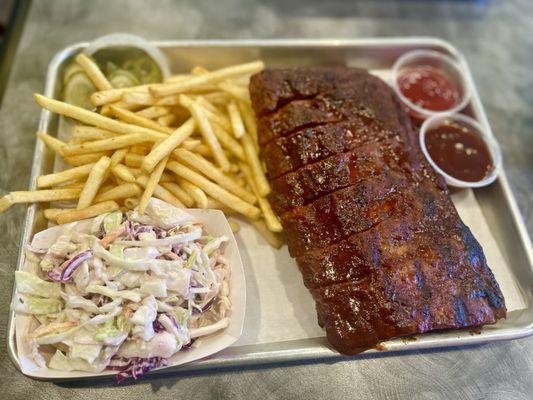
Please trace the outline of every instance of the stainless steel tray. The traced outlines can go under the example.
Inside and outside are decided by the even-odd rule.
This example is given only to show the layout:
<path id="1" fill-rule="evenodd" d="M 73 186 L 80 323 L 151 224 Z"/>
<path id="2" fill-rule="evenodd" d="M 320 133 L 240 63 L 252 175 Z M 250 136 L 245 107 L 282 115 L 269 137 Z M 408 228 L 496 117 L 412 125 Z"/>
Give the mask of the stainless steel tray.
<path id="1" fill-rule="evenodd" d="M 471 102 L 466 110 L 490 130 L 489 126 L 469 69 L 460 53 L 449 43 L 439 39 L 429 38 L 387 38 L 381 39 L 336 40 L 262 40 L 240 41 L 165 41 L 156 43 L 168 57 L 173 71 L 184 71 L 199 64 L 211 69 L 261 58 L 270 66 L 344 65 L 361 67 L 379 72 L 388 70 L 400 55 L 414 49 L 431 49 L 448 54 L 463 66 L 472 92 Z M 385 343 L 385 352 L 463 345 L 518 338 L 533 334 L 533 276 L 531 243 L 507 180 L 503 172 L 496 183 L 486 188 L 476 190 L 475 195 L 493 234 L 515 277 L 526 303 L 526 309 L 510 312 L 506 320 L 485 328 L 475 334 L 468 330 L 443 332 L 421 335 L 414 341 L 398 339 Z M 231 347 L 213 357 L 197 361 L 174 369 L 187 370 L 254 365 L 278 362 L 293 362 L 314 359 L 340 359 L 344 357 L 330 348 L 324 337 Z M 61 90 L 59 77 L 66 61 L 88 44 L 79 43 L 62 50 L 53 59 L 48 69 L 45 96 L 57 97 Z M 38 204 L 28 207 L 21 239 L 17 269 L 21 267 L 23 249 L 35 233 L 47 227 Z M 33 160 L 31 189 L 35 189 L 35 176 L 52 172 L 53 156 L 38 140 Z M 10 312 L 8 326 L 8 352 L 15 365 L 20 368 L 14 337 L 15 332 L 14 313 Z M 52 135 L 57 135 L 58 117 L 46 111 L 42 111 L 39 129 Z"/>

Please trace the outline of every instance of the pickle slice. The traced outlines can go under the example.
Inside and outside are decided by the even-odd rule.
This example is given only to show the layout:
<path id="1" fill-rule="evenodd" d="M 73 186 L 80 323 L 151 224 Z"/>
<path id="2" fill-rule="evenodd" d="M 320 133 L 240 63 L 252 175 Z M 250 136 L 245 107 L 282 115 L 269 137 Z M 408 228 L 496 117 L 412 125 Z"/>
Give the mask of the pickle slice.
<path id="1" fill-rule="evenodd" d="M 84 72 L 79 72 L 72 75 L 64 87 L 63 99 L 67 103 L 88 109 L 94 109 L 94 105 L 91 103 L 90 98 L 91 94 L 97 90 L 91 81 Z"/>
<path id="2" fill-rule="evenodd" d="M 129 60 L 124 63 L 123 68 L 128 71 L 135 75 L 142 84 L 155 83 L 162 81 L 162 77 L 161 72 L 157 64 L 150 57 L 146 56 L 138 58 Z"/>
<path id="3" fill-rule="evenodd" d="M 136 76 L 130 72 L 122 69 L 118 69 L 109 75 L 108 79 L 111 84 L 114 88 L 123 88 L 135 86 L 139 85 L 140 83 Z"/>
<path id="4" fill-rule="evenodd" d="M 76 74 L 83 71 L 82 67 L 80 65 L 73 61 L 65 68 L 63 75 L 63 85 L 66 85 L 71 78 Z"/>

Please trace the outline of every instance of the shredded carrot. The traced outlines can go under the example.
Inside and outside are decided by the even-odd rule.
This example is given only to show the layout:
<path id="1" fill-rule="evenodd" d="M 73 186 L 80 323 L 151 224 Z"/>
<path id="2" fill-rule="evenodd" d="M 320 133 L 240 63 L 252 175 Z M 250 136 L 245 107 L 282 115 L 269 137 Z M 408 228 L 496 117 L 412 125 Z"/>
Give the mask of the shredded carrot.
<path id="1" fill-rule="evenodd" d="M 164 256 L 168 256 L 167 257 L 173 260 L 180 260 L 180 257 L 174 253 L 172 252 L 167 252 L 169 253 L 165 253 Z"/>
<path id="2" fill-rule="evenodd" d="M 115 229 L 105 236 L 99 241 L 100 245 L 101 245 L 105 248 L 112 242 L 116 239 L 126 231 L 126 227 L 123 223 L 122 225 Z"/>

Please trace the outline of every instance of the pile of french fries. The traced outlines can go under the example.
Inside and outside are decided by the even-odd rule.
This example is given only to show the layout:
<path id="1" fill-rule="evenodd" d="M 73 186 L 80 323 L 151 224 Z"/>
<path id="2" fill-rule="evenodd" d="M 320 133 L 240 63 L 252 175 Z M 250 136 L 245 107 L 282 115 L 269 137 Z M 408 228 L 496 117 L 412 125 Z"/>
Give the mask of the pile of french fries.
<path id="1" fill-rule="evenodd" d="M 16 203 L 39 202 L 77 201 L 75 208 L 60 207 L 44 209 L 44 217 L 59 224 L 87 218 L 119 209 L 136 209 L 143 214 L 149 199 L 153 196 L 179 207 L 213 208 L 222 210 L 228 215 L 240 215 L 248 219 L 271 245 L 279 248 L 282 243 L 278 234 L 283 228 L 265 196 L 271 191 L 258 155 L 257 129 L 248 91 L 249 76 L 265 68 L 263 62 L 259 61 L 229 67 L 213 71 L 200 67 L 193 68 L 190 74 L 174 75 L 162 83 L 124 88 L 112 88 L 105 76 L 91 59 L 81 54 L 75 59 L 99 91 L 92 94 L 91 99 L 96 111 L 91 111 L 35 93 L 35 101 L 44 109 L 78 121 L 71 137 L 66 143 L 43 132 L 37 132 L 38 137 L 71 167 L 60 172 L 39 176 L 36 181 L 37 191 L 14 191 L 0 199 L 0 212 Z M 233 229 L 238 231 L 239 225 L 235 219 L 229 219 Z"/>

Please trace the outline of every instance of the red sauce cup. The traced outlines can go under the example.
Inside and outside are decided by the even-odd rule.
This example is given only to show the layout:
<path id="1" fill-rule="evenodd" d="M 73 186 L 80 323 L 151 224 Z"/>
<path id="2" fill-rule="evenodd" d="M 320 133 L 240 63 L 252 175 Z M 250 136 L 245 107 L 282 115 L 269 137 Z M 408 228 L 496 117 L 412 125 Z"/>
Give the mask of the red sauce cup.
<path id="1" fill-rule="evenodd" d="M 451 58 L 439 52 L 428 50 L 414 50 L 404 54 L 394 63 L 392 71 L 392 85 L 395 91 L 402 102 L 407 107 L 409 112 L 412 117 L 423 120 L 436 115 L 441 115 L 445 113 L 455 113 L 460 111 L 468 104 L 470 96 L 469 88 L 460 65 Z M 436 70 L 447 78 L 457 91 L 458 96 L 452 107 L 437 111 L 422 107 L 414 102 L 403 93 L 399 84 L 399 80 L 403 74 L 420 67 L 430 67 Z"/>
<path id="2" fill-rule="evenodd" d="M 435 171 L 444 177 L 448 185 L 458 188 L 477 188 L 487 186 L 494 182 L 497 178 L 502 168 L 502 157 L 500 147 L 498 143 L 490 131 L 483 128 L 477 121 L 470 117 L 462 114 L 439 114 L 425 120 L 420 129 L 419 138 L 420 147 L 424 155 Z M 461 180 L 447 173 L 431 158 L 426 145 L 426 133 L 436 128 L 451 123 L 456 123 L 466 128 L 471 132 L 481 138 L 486 145 L 492 159 L 493 167 L 482 180 L 473 182 Z"/>

